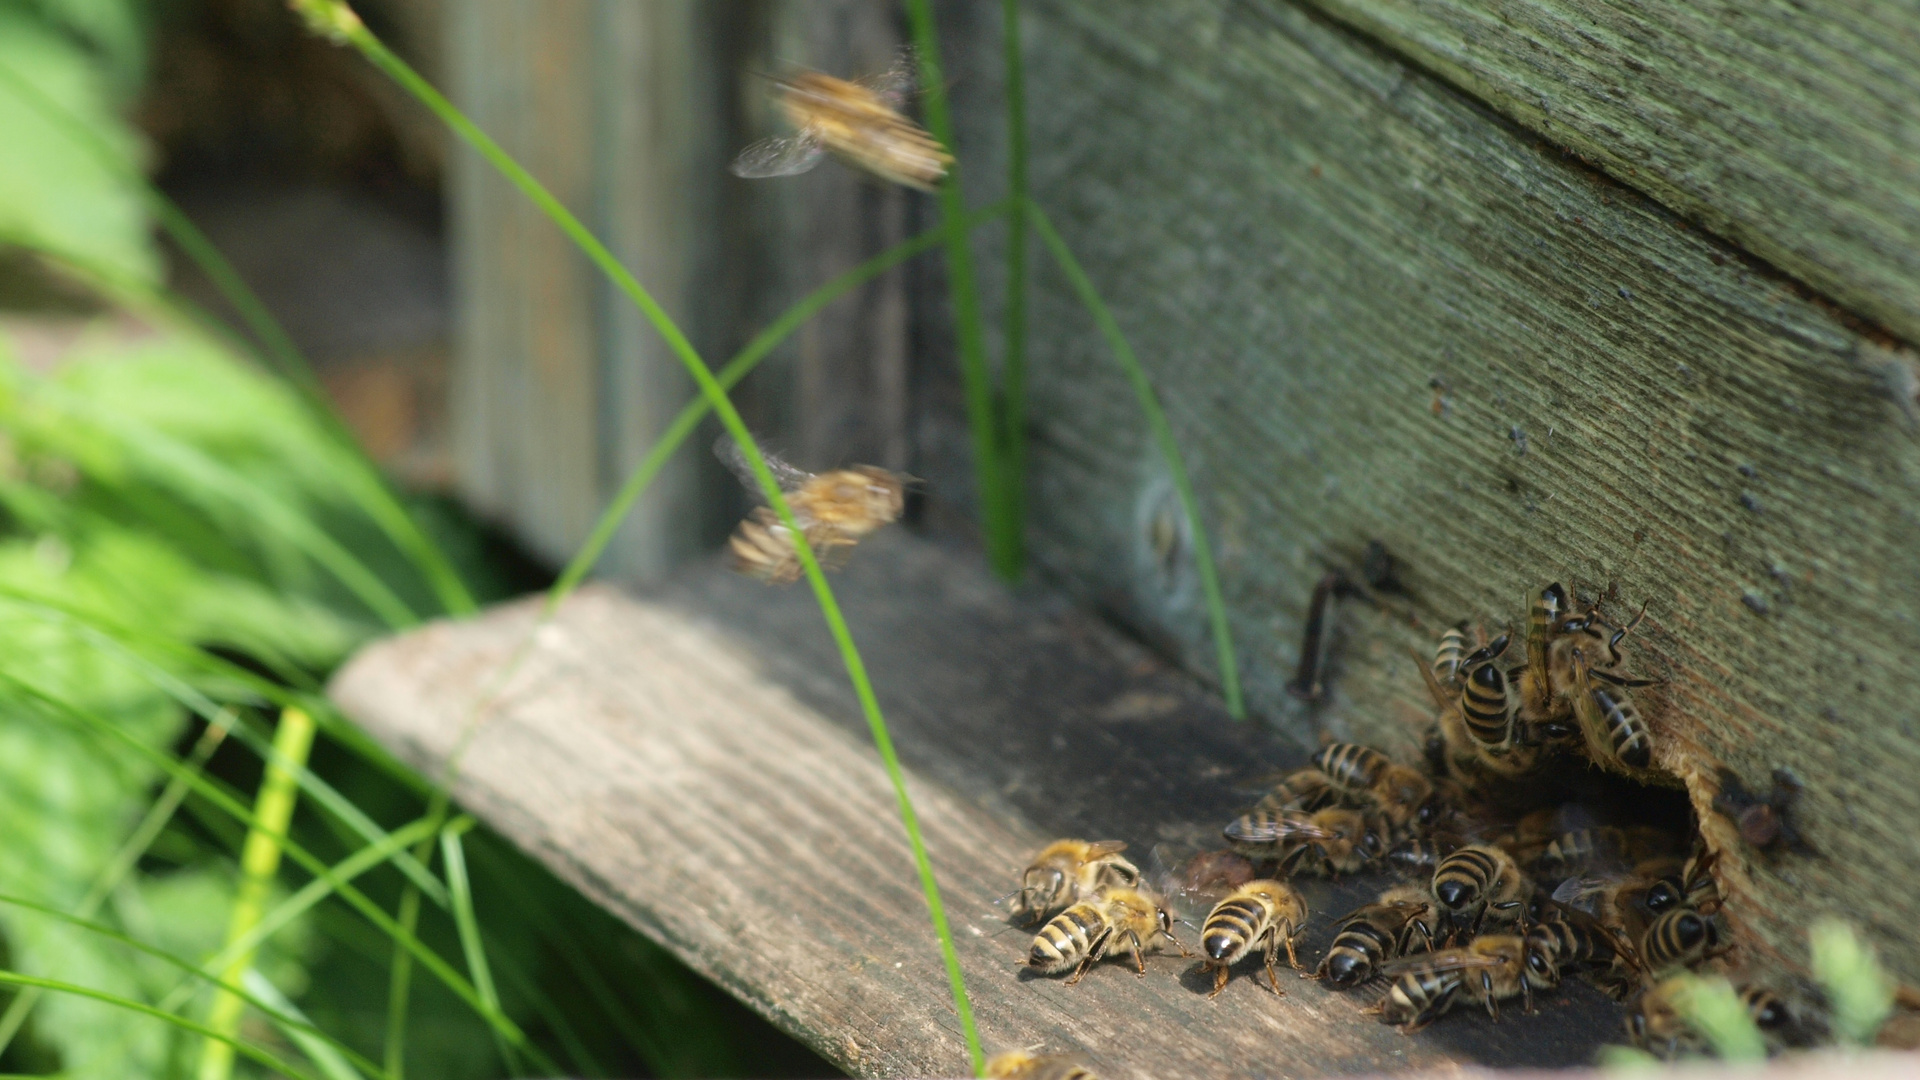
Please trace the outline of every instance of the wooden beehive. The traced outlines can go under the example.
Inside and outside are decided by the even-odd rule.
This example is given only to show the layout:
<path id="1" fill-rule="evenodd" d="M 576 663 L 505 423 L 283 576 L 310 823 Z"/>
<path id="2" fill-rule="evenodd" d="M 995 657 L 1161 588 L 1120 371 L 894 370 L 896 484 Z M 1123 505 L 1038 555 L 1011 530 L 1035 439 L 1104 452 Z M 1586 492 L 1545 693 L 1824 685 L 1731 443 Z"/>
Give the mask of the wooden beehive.
<path id="1" fill-rule="evenodd" d="M 1682 784 L 1717 848 L 1741 965 L 1774 979 L 1801 968 L 1806 925 L 1830 912 L 1861 926 L 1902 980 L 1920 984 L 1920 942 L 1910 922 L 1920 845 L 1920 731 L 1920 448 L 1920 16 L 1855 7 L 1379 0 L 1035 0 L 1023 5 L 1035 196 L 1093 274 L 1165 401 L 1213 533 L 1252 709 L 1283 743 L 1358 738 L 1415 759 L 1431 709 L 1408 655 L 1457 619 L 1519 628 L 1527 593 L 1557 579 L 1623 615 L 1648 605 L 1633 663 L 1661 684 L 1640 693 L 1668 781 Z M 931 203 L 864 185 L 830 165 L 802 179 L 749 187 L 722 172 L 732 149 L 769 129 L 755 69 L 793 60 L 845 74 L 882 67 L 900 34 L 891 6 L 861 2 L 524 6 L 488 1 L 452 7 L 453 81 L 478 117 L 611 237 L 715 363 L 783 302 L 933 218 Z M 457 171 L 464 333 L 455 394 L 464 490 L 556 561 L 567 556 L 652 434 L 691 393 L 664 350 L 553 235 L 470 160 Z M 1214 668 L 1198 586 L 1180 544 L 1173 488 L 1094 325 L 1036 250 L 1029 352 L 1033 448 L 1029 538 L 1044 581 L 1122 623 L 1204 679 Z M 837 309 L 743 396 L 750 418 L 808 466 L 875 460 L 925 476 L 935 522 L 963 521 L 972 486 L 939 271 L 926 263 Z M 778 978 L 759 982 L 617 884 L 515 803 L 507 829 L 858 1072 L 938 1066 L 952 1032 L 914 1039 L 884 1023 L 782 1013 Z M 999 4 L 939 4 L 968 201 L 998 195 L 1002 166 Z M 695 442 L 622 537 L 613 575 L 652 578 L 715 542 L 738 499 Z M 1325 569 L 1355 570 L 1371 541 L 1394 555 L 1405 595 L 1340 609 L 1327 698 L 1307 705 L 1289 696 L 1309 591 Z M 1819 856 L 1754 857 L 1709 810 L 1721 766 L 1759 787 L 1786 766 L 1806 785 L 1795 814 Z M 1092 824 L 1084 802 L 1062 820 L 1006 799 L 935 739 L 919 748 L 915 773 L 1014 831 Z M 348 700 L 379 730 L 425 763 L 440 745 L 377 700 L 440 677 L 390 651 L 363 662 Z M 998 297 L 1002 231 L 978 235 L 985 297 Z M 972 593 L 932 586 L 918 595 L 937 619 Z M 435 646 L 471 657 L 492 629 Z M 1174 798 L 1205 801 L 1197 770 Z M 1385 1067 L 1366 1050 L 1343 1067 Z"/>

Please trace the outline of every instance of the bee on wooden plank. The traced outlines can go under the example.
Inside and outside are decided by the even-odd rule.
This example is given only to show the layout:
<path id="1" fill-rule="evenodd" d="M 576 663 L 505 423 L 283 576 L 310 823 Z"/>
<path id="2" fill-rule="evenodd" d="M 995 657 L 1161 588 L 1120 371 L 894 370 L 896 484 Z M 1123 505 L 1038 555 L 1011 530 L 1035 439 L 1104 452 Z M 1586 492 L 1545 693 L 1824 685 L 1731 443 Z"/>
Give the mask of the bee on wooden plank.
<path id="1" fill-rule="evenodd" d="M 1384 856 L 1387 823 L 1357 810 L 1334 808 L 1310 814 L 1297 811 L 1254 811 L 1230 822 L 1223 831 L 1241 853 L 1254 858 L 1276 859 L 1282 872 L 1291 872 L 1297 867 L 1320 872 L 1331 878 L 1356 872 Z"/>
<path id="2" fill-rule="evenodd" d="M 1404 1034 L 1417 1031 L 1441 1016 L 1462 1000 L 1480 1003 L 1497 1022 L 1500 1001 L 1523 997 L 1525 1012 L 1533 1012 L 1532 993 L 1540 984 L 1539 974 L 1529 972 L 1527 941 L 1513 934 L 1482 935 L 1466 946 L 1439 950 L 1389 963 L 1382 973 L 1395 979 L 1385 995 L 1371 1011 L 1384 1023 L 1398 1025 Z"/>
<path id="3" fill-rule="evenodd" d="M 1397 764 L 1376 749 L 1359 744 L 1335 743 L 1325 747 L 1314 756 L 1313 767 L 1341 794 L 1344 805 L 1374 810 L 1388 822 L 1396 833 L 1430 824 L 1443 808 L 1435 798 L 1435 786 L 1418 770 Z"/>
<path id="4" fill-rule="evenodd" d="M 873 466 L 858 465 L 814 475 L 768 453 L 765 461 L 787 500 L 804 539 L 823 566 L 839 566 L 853 546 L 870 533 L 898 519 L 904 507 L 906 477 Z M 804 573 L 787 527 L 769 505 L 757 506 L 736 528 L 727 545 L 735 570 L 771 584 L 790 584 Z M 715 445 L 715 452 L 751 492 L 761 492 L 758 482 L 738 445 L 724 435 Z"/>
<path id="5" fill-rule="evenodd" d="M 1141 871 L 1121 854 L 1127 847 L 1126 842 L 1061 839 L 1042 849 L 1023 872 L 1021 888 L 1014 894 L 1013 913 L 1031 922 L 1063 907 L 1091 899 L 1103 888 L 1133 888 L 1141 883 Z"/>
<path id="6" fill-rule="evenodd" d="M 1055 975 L 1073 968 L 1073 974 L 1066 980 L 1069 985 L 1076 984 L 1091 966 L 1108 957 L 1133 957 L 1140 977 L 1145 975 L 1144 954 L 1158 947 L 1161 937 L 1176 944 L 1183 956 L 1190 955 L 1172 934 L 1173 914 L 1157 896 L 1135 888 L 1115 888 L 1074 904 L 1049 921 L 1033 939 L 1026 966 L 1042 975 Z"/>
<path id="7" fill-rule="evenodd" d="M 1458 849 L 1439 862 L 1432 877 L 1431 892 L 1442 920 L 1452 937 L 1466 927 L 1468 933 L 1477 934 L 1482 924 L 1490 918 L 1500 924 L 1524 922 L 1527 902 L 1533 891 L 1532 883 L 1506 851 L 1494 845 L 1473 844 Z"/>
<path id="8" fill-rule="evenodd" d="M 996 1080 L 1097 1080 L 1096 1075 L 1071 1055 L 1036 1055 L 1026 1051 L 1011 1051 L 990 1057 L 984 1065 L 985 1075 Z"/>
<path id="9" fill-rule="evenodd" d="M 1201 970 L 1214 972 L 1214 985 L 1209 997 L 1217 996 L 1227 984 L 1232 965 L 1262 949 L 1272 991 L 1284 997 L 1275 973 L 1277 953 L 1284 946 L 1291 966 L 1297 971 L 1302 970 L 1296 952 L 1296 938 L 1304 931 L 1308 913 L 1306 900 L 1288 883 L 1264 878 L 1246 883 L 1214 907 L 1202 924 L 1201 941 L 1204 957 Z"/>
<path id="10" fill-rule="evenodd" d="M 1432 933 L 1427 916 L 1433 907 L 1424 890 L 1408 884 L 1387 889 L 1376 901 L 1352 911 L 1337 924 L 1334 937 L 1316 973 L 1334 990 L 1349 990 L 1364 985 L 1374 977 L 1385 963 L 1408 954 L 1432 949 Z"/>
<path id="11" fill-rule="evenodd" d="M 795 133 L 762 140 L 743 149 L 730 167 L 734 174 L 748 179 L 800 174 L 814 168 L 825 154 L 831 154 L 852 167 L 889 182 L 931 191 L 945 178 L 955 159 L 933 136 L 900 112 L 913 85 L 913 55 L 905 50 L 893 66 L 879 75 L 852 81 L 805 69 L 775 79 L 778 105 Z"/>

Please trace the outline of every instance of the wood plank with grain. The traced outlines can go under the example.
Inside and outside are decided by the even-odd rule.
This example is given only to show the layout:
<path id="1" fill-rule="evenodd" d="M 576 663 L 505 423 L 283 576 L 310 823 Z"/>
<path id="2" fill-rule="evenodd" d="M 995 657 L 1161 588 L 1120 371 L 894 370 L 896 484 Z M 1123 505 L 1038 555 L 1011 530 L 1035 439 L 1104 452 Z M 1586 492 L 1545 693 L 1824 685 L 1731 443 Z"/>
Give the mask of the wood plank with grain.
<path id="1" fill-rule="evenodd" d="M 1667 771 L 1694 779 L 1690 795 L 1719 843 L 1745 970 L 1779 980 L 1805 961 L 1803 928 L 1824 913 L 1861 924 L 1905 980 L 1920 983 L 1920 941 L 1908 916 L 1920 846 L 1920 715 L 1907 688 L 1920 680 L 1920 440 L 1913 422 L 1920 366 L 1732 247 L 1521 130 L 1454 88 L 1307 8 L 1265 0 L 1192 0 L 1147 6 L 1039 0 L 1026 8 L 1036 192 L 1111 304 L 1165 401 L 1212 530 L 1252 708 L 1298 738 L 1356 737 L 1416 755 L 1432 710 L 1407 654 L 1459 619 L 1519 627 L 1528 591 L 1562 579 L 1624 618 L 1648 602 L 1634 666 L 1662 684 L 1638 693 Z M 1041 270 L 1032 302 L 1032 546 L 1045 572 L 1203 675 L 1214 669 L 1210 640 L 1171 485 L 1104 343 L 1057 273 Z M 1289 696 L 1309 592 L 1327 568 L 1356 569 L 1370 539 L 1397 555 L 1407 595 L 1340 609 L 1328 699 L 1307 705 Z M 1763 858 L 1738 847 L 1709 807 L 1720 764 L 1761 787 L 1774 767 L 1792 767 L 1807 787 L 1797 811 L 1821 857 Z M 954 29 L 962 152 L 976 155 L 971 177 L 992 176 L 998 125 L 990 23 Z M 927 468 L 933 495 L 965 486 L 964 475 Z M 982 294 L 999 295 L 989 257 Z"/>
<path id="2" fill-rule="evenodd" d="M 1920 341 L 1920 13 L 1909 5 L 1842 0 L 1814 3 L 1666 3 L 1643 0 L 1309 0 L 1318 8 L 1378 39 L 1554 143 L 1563 144 L 1614 176 L 1751 251 L 1855 312 L 1882 323 L 1910 342 Z"/>
<path id="3" fill-rule="evenodd" d="M 367 648 L 336 676 L 329 693 L 369 732 L 430 776 L 460 750 L 456 799 L 553 870 L 855 1075 L 954 1075 L 964 1071 L 965 1053 L 891 793 L 809 594 L 767 589 L 707 565 L 639 595 L 597 585 L 570 599 L 552 624 L 536 629 L 537 602 L 513 604 L 466 623 L 443 623 Z M 1359 1014 L 1365 1002 L 1283 974 L 1284 1000 L 1243 974 L 1215 1001 L 1189 959 L 1153 957 L 1146 979 L 1110 962 L 1074 986 L 1018 973 L 1031 933 L 1010 928 L 997 902 L 1038 844 L 1061 834 L 1129 839 L 1142 859 L 1162 837 L 1212 832 L 1249 797 L 1236 787 L 1304 754 L 1256 725 L 1233 723 L 1195 683 L 1098 622 L 1041 593 L 1014 598 L 972 560 L 892 530 L 863 545 L 837 583 L 903 757 L 986 1042 L 992 1050 L 1026 1046 L 1084 1053 L 1104 1076 L 1320 1075 L 1465 1064 L 1580 1064 L 1620 1032 L 1620 1010 L 1583 985 L 1499 1026 L 1465 1012 L 1410 1039 Z M 1361 885 L 1304 884 L 1316 910 L 1305 954 L 1317 958 L 1330 916 L 1345 910 Z M 524 643 L 525 659 L 500 678 Z"/>

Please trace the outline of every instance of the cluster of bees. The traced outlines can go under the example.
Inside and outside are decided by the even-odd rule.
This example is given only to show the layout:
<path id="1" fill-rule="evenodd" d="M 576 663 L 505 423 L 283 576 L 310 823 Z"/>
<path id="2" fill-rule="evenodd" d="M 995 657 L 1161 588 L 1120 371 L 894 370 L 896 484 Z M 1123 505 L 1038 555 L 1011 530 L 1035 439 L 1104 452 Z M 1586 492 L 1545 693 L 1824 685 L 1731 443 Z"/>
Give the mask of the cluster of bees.
<path id="1" fill-rule="evenodd" d="M 1601 824 L 1592 807 L 1563 801 L 1566 767 L 1583 764 L 1636 780 L 1649 779 L 1655 744 L 1629 692 L 1650 682 L 1628 676 L 1622 645 L 1645 614 L 1616 626 L 1594 606 L 1577 613 L 1556 583 L 1532 597 L 1521 663 L 1505 669 L 1510 637 L 1473 641 L 1463 628 L 1445 631 L 1432 658 L 1416 657 L 1438 710 L 1422 767 L 1398 763 L 1377 749 L 1347 742 L 1326 746 L 1222 830 L 1227 847 L 1197 855 L 1150 885 L 1119 842 L 1057 841 L 1036 855 L 1012 897 L 1014 917 L 1040 926 L 1027 955 L 1028 969 L 1076 982 L 1104 958 L 1122 957 L 1144 976 L 1144 956 L 1167 943 L 1192 957 L 1175 935 L 1170 897 L 1220 896 L 1199 926 L 1199 963 L 1217 996 L 1242 962 L 1258 961 L 1273 992 L 1284 995 L 1277 973 L 1281 953 L 1291 968 L 1336 992 L 1385 987 L 1368 1012 L 1408 1033 L 1419 1030 L 1461 1004 L 1479 1005 L 1495 1018 L 1512 1001 L 1532 1013 L 1535 997 L 1577 977 L 1633 1007 L 1627 1027 L 1632 1042 L 1667 1057 L 1703 1046 L 1675 1005 L 1679 975 L 1729 950 L 1711 853 L 1676 830 L 1645 824 Z M 1373 900 L 1338 918 L 1330 945 L 1312 969 L 1298 955 L 1309 906 L 1292 879 L 1378 873 L 1399 879 Z M 1778 1047 L 1800 1042 L 1802 1025 L 1779 996 L 1759 986 L 1737 987 L 1753 1021 Z"/>

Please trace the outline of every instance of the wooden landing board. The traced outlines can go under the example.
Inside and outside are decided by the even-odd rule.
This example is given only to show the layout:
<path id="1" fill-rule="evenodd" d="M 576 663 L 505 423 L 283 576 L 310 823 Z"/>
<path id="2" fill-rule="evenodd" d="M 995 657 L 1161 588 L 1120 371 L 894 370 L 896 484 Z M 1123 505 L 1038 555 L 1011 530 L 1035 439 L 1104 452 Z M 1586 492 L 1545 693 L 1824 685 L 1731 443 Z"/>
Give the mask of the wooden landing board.
<path id="1" fill-rule="evenodd" d="M 965 1053 L 891 793 L 808 592 L 767 589 L 706 565 L 642 596 L 596 586 L 576 595 L 543 630 L 484 713 L 474 705 L 534 628 L 538 604 L 522 601 L 466 623 L 443 623 L 367 648 L 336 677 L 330 691 L 345 711 L 417 768 L 435 775 L 477 714 L 455 789 L 459 802 L 564 877 L 854 1075 L 954 1075 L 965 1071 Z M 1097 622 L 1040 594 L 1013 599 L 972 562 L 894 530 L 863 546 L 836 582 L 906 765 L 988 1049 L 1082 1050 L 1104 1076 L 1304 1076 L 1445 1066 L 1582 1064 L 1621 1030 L 1619 1009 L 1583 986 L 1546 1000 L 1538 1017 L 1456 1015 L 1411 1038 L 1358 1015 L 1364 1001 L 1285 976 L 1284 1001 L 1245 977 L 1209 1002 L 1189 960 L 1155 957 L 1145 980 L 1112 963 L 1072 987 L 1017 972 L 1029 942 L 995 905 L 1037 845 L 1060 834 L 1129 840 L 1139 854 L 1189 826 L 1211 832 L 1249 798 L 1234 785 L 1304 759 L 1305 752 L 1228 718 L 1195 685 Z M 1311 958 L 1323 950 L 1329 913 L 1345 911 L 1361 886 L 1312 884 Z"/>

